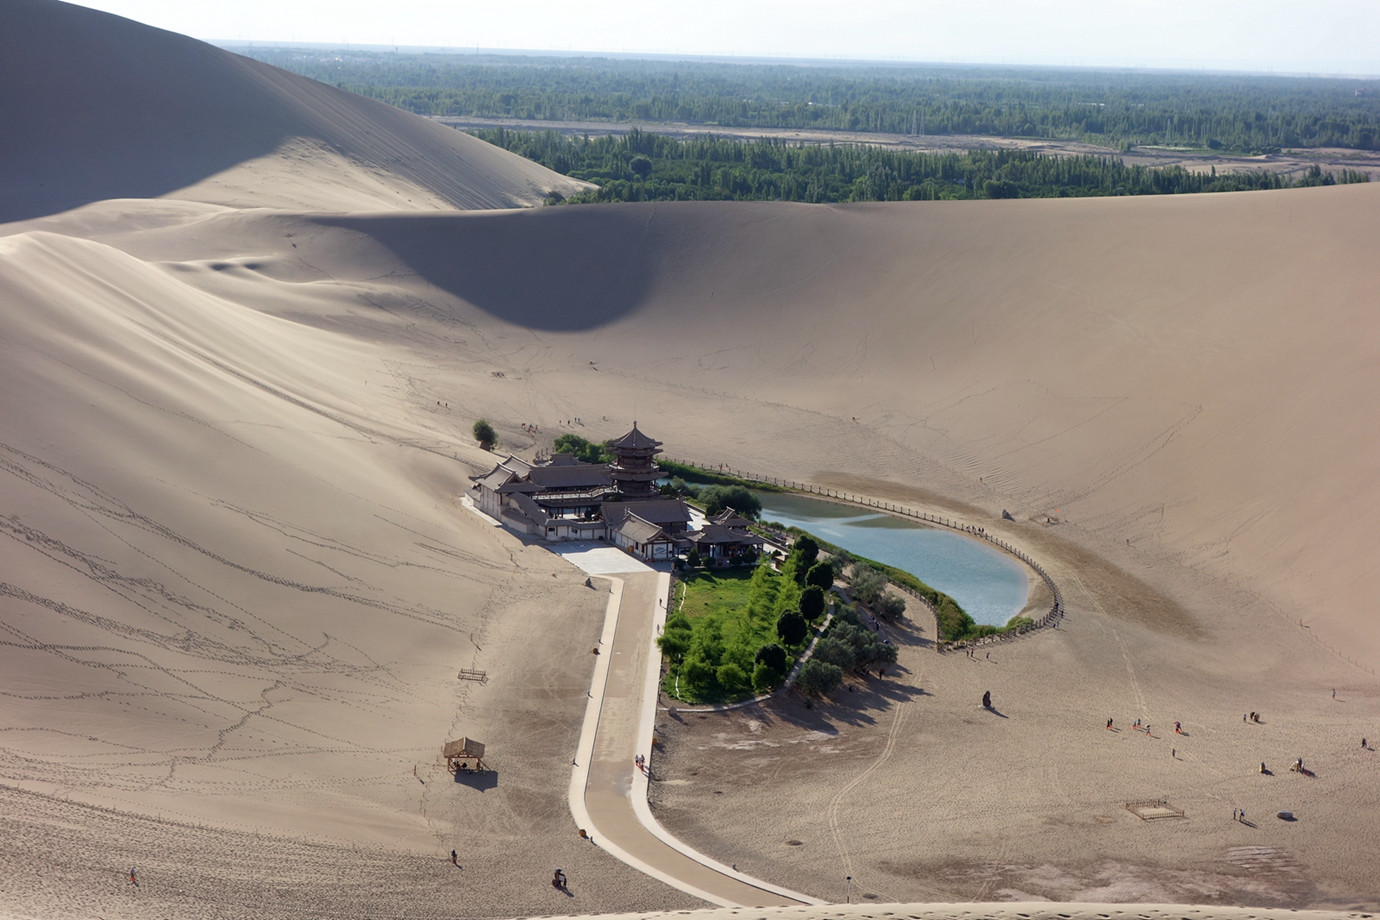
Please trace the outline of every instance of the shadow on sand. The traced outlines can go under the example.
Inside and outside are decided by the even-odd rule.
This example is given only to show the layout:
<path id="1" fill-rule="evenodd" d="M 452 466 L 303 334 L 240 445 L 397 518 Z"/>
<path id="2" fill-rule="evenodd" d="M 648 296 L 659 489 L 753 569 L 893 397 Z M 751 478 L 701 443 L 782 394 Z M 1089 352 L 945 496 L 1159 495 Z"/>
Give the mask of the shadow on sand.
<path id="1" fill-rule="evenodd" d="M 493 770 L 475 771 L 458 770 L 453 774 L 454 782 L 482 792 L 499 786 L 497 772 Z"/>

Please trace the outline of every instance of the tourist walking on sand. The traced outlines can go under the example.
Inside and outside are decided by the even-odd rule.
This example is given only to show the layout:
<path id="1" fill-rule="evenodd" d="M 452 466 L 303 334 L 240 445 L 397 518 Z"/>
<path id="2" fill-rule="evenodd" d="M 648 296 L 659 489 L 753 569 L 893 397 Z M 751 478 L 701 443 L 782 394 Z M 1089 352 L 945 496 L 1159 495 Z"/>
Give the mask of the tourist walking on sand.
<path id="1" fill-rule="evenodd" d="M 452 863 L 458 867 L 458 855 L 456 850 L 453 848 L 450 855 Z"/>
<path id="2" fill-rule="evenodd" d="M 136 872 L 136 868 L 132 866 L 129 871 L 129 880 L 132 885 L 138 887 L 138 884 Z"/>

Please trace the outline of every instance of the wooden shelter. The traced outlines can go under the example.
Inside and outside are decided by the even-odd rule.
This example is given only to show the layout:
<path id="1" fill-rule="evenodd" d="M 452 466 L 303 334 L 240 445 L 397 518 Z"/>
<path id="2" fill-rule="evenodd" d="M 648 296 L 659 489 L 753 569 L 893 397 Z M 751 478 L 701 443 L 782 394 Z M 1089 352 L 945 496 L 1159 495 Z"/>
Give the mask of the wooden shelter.
<path id="1" fill-rule="evenodd" d="M 443 754 L 447 762 L 447 769 L 453 773 L 460 770 L 469 771 L 481 771 L 488 769 L 483 760 L 485 749 L 485 744 L 463 737 L 447 743 L 443 749 Z M 473 767 L 470 766 L 469 761 L 473 761 Z"/>

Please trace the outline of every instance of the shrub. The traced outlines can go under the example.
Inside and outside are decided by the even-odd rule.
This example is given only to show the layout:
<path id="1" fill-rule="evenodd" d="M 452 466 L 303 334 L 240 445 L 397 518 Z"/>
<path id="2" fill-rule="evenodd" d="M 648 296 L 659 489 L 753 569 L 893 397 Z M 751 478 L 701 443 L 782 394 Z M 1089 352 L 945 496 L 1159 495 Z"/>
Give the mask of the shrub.
<path id="1" fill-rule="evenodd" d="M 733 696 L 743 693 L 749 684 L 749 679 L 744 669 L 734 662 L 728 662 L 719 666 L 716 673 L 719 685 L 727 695 Z"/>
<path id="2" fill-rule="evenodd" d="M 753 690 L 758 693 L 763 693 L 773 689 L 780 684 L 783 674 L 773 669 L 765 662 L 758 662 L 753 669 L 752 682 Z"/>
<path id="3" fill-rule="evenodd" d="M 800 599 L 800 614 L 809 622 L 814 622 L 822 616 L 826 609 L 826 599 L 824 591 L 815 585 L 811 585 L 802 592 Z"/>
<path id="4" fill-rule="evenodd" d="M 808 632 L 807 624 L 803 617 L 797 612 L 788 612 L 781 615 L 777 622 L 777 633 L 786 647 L 795 647 L 800 645 L 804 640 Z"/>
<path id="5" fill-rule="evenodd" d="M 484 419 L 479 419 L 474 424 L 472 430 L 473 435 L 481 448 L 485 450 L 491 450 L 497 442 L 496 433 L 490 423 Z"/>
<path id="6" fill-rule="evenodd" d="M 802 668 L 796 680 L 796 687 L 806 696 L 821 696 L 833 691 L 842 683 L 843 673 L 838 666 L 826 663 L 812 657 Z"/>
<path id="7" fill-rule="evenodd" d="M 690 647 L 692 633 L 688 630 L 673 630 L 667 629 L 658 637 L 657 642 L 663 654 L 669 661 L 676 662 L 682 660 Z"/>
<path id="8" fill-rule="evenodd" d="M 715 667 L 705 659 L 698 649 L 692 649 L 686 656 L 680 670 L 680 674 L 684 683 L 689 684 L 692 689 L 702 693 L 710 687 L 716 678 Z"/>

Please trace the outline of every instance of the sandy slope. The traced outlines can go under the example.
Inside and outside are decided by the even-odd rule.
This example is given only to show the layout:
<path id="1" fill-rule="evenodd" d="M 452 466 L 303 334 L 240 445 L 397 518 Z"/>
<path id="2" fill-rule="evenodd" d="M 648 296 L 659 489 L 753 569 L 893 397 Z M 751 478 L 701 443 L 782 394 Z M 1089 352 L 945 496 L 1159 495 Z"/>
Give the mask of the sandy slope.
<path id="1" fill-rule="evenodd" d="M 465 430 L 481 414 L 521 448 L 520 421 L 602 437 L 635 414 L 676 452 L 835 483 L 974 517 L 1045 558 L 1071 598 L 1067 629 L 1004 650 L 992 677 L 914 645 L 900 680 L 816 713 L 785 710 L 667 725 L 658 810 L 685 839 L 772 880 L 831 898 L 841 857 L 869 895 L 887 900 L 1047 897 L 1341 906 L 1366 902 L 1371 859 L 1348 843 L 1374 834 L 1373 755 L 1352 753 L 1378 714 L 1373 678 L 1326 646 L 1357 658 L 1374 632 L 1345 606 L 1369 563 L 1366 477 L 1369 337 L 1336 334 L 1368 279 L 1357 271 L 1374 195 L 1359 188 L 1229 198 L 928 208 L 637 207 L 492 214 L 326 218 L 118 201 L 11 229 L 4 242 L 6 509 L 6 612 L 15 685 L 4 756 L 11 784 L 74 800 L 262 836 L 281 847 L 364 845 L 414 879 L 473 822 L 500 833 L 470 846 L 510 872 L 456 914 L 548 912 L 537 877 L 569 826 L 558 797 L 589 664 L 568 658 L 570 628 L 592 633 L 598 613 L 573 572 L 466 517 L 454 503 L 466 471 L 483 465 Z M 409 769 L 434 780 L 439 742 L 465 730 L 503 742 L 502 800 L 434 800 Z M 686 903 L 586 850 L 558 858 L 613 885 L 579 906 L 602 911 Z M 1322 774 L 1312 787 L 1261 786 L 1254 765 L 1305 756 Z M 1187 822 L 1142 826 L 1120 803 L 1164 794 L 1191 813 Z M 1108 748 L 1107 716 L 1189 726 L 1190 740 L 1119 735 Z M 1013 701 L 1000 736 L 970 714 L 980 684 Z M 1292 806 L 1308 820 L 1246 829 L 1226 819 L 1235 806 L 1262 817 Z M 1125 245 L 1116 274 L 1089 258 L 1115 218 Z M 1297 608 L 1275 570 L 1285 558 L 1318 596 Z M 313 870 L 283 883 L 294 903 L 335 903 L 309 883 Z M 455 685 L 460 665 L 516 676 L 482 689 Z M 987 778 L 968 795 L 927 779 L 938 774 Z M 1261 506 L 1315 505 L 1286 528 Z M 1267 735 L 1240 734 L 1247 708 L 1268 713 Z M 1318 245 L 1289 226 L 1340 228 Z M 1308 286 L 1313 308 L 1290 319 L 1292 299 Z M 162 838 L 135 832 L 130 849 Z M 1000 525 L 1002 506 L 1024 522 Z"/>
<path id="2" fill-rule="evenodd" d="M 443 126 L 199 42 L 107 14 L 51 0 L 9 0 L 0 11 L 0 112 L 4 113 L 7 142 L 0 149 L 0 221 L 40 215 L 95 200 L 124 197 L 152 197 L 177 191 L 182 198 L 243 206 L 344 210 L 363 208 L 492 208 L 539 204 L 549 191 L 582 188 L 580 184 Z"/>
<path id="3" fill-rule="evenodd" d="M 810 710 L 791 700 L 731 716 L 663 719 L 655 808 L 685 840 L 772 881 L 836 900 L 841 866 L 874 901 L 1054 898 L 1372 908 L 1378 756 L 1357 743 L 1380 732 L 1368 587 L 1375 570 L 1377 365 L 1372 254 L 1379 188 L 1357 187 L 1192 198 L 837 207 L 726 204 L 418 214 L 419 207 L 522 201 L 527 179 L 393 150 L 354 104 L 229 55 L 72 8 L 20 0 L 5 11 L 83 51 L 55 82 L 125 89 L 91 110 L 113 137 L 106 149 L 68 149 L 62 123 L 16 119 L 33 148 L 4 146 L 7 216 L 45 214 L 0 229 L 0 885 L 0 914 L 513 916 L 699 907 L 577 841 L 564 798 L 603 603 L 576 572 L 459 508 L 465 477 L 488 463 L 467 432 L 484 415 L 515 450 L 546 446 L 563 427 L 601 439 L 637 420 L 675 454 L 821 482 L 969 517 L 1045 559 L 1070 601 L 1066 628 L 999 649 L 995 664 L 933 654 L 923 618 L 900 635 L 903 668 Z M 179 71 L 202 98 L 238 100 L 252 83 L 278 102 L 245 113 L 245 146 L 217 157 L 216 130 L 235 110 L 154 105 L 97 38 L 113 31 Z M 437 755 L 459 733 L 490 743 L 498 784 L 470 787 L 447 782 Z M 1183 821 L 1140 822 L 1122 804 L 1164 795 L 1187 812 Z M 1104 730 L 1106 717 L 1150 720 L 1155 736 Z M 571 900 L 545 885 L 553 864 L 571 874 Z M 1282 769 L 1298 755 L 1319 773 L 1310 781 Z M 487 669 L 487 684 L 457 681 L 458 667 Z M 1005 719 L 975 711 L 990 688 Z M 264 180 L 240 184 L 246 156 Z M 399 127 L 411 152 L 432 142 Z"/>

